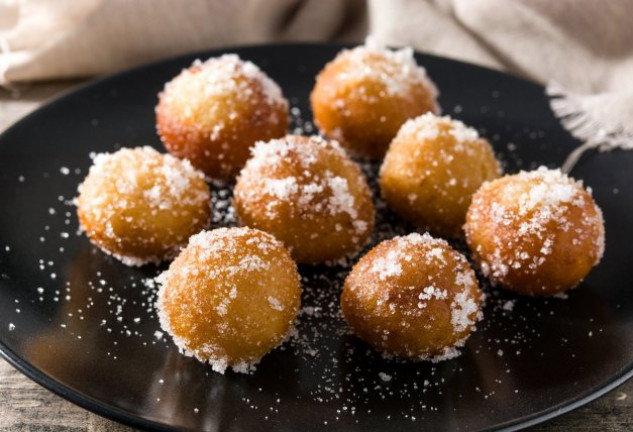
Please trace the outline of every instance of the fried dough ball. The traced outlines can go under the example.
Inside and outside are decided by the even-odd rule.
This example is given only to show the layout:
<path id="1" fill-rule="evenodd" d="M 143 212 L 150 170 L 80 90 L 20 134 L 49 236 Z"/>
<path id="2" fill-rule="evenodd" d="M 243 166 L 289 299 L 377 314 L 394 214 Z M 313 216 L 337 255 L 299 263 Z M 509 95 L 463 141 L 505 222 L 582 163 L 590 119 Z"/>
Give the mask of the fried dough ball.
<path id="1" fill-rule="evenodd" d="M 453 237 L 461 236 L 466 213 L 473 194 L 484 182 L 500 177 L 500 167 L 488 142 L 480 137 L 477 131 L 447 116 L 441 117 L 428 113 L 405 123 L 392 142 L 383 162 L 380 172 L 380 185 L 382 195 L 392 209 L 402 217 L 418 226 L 429 230 L 439 235 Z"/>
<path id="2" fill-rule="evenodd" d="M 368 241 L 374 227 L 374 211 L 371 193 L 364 176 L 360 169 L 337 143 L 316 137 L 308 138 L 289 134 L 284 138 L 267 142 L 258 142 L 253 149 L 253 155 L 240 174 L 234 192 L 234 206 L 241 225 L 251 226 L 271 233 L 288 247 L 294 259 L 301 263 L 319 263 L 338 260 L 357 253 Z"/>
<path id="3" fill-rule="evenodd" d="M 521 294 L 532 296 L 553 296 L 577 286 L 601 259 L 604 249 L 604 229 L 602 213 L 587 190 L 583 186 L 560 171 L 541 167 L 537 170 L 506 176 L 483 185 L 475 195 L 467 214 L 467 221 L 465 226 L 466 240 L 483 274 L 494 283 Z"/>
<path id="4" fill-rule="evenodd" d="M 163 143 L 169 152 L 177 157 L 189 159 L 194 166 L 202 170 L 208 177 L 219 180 L 232 180 L 248 159 L 250 147 L 258 140 L 267 140 L 285 135 L 289 123 L 288 104 L 277 84 L 251 62 L 241 60 L 236 54 L 229 54 L 210 59 L 203 63 L 198 60 L 165 85 L 164 91 L 160 93 L 156 109 L 157 129 Z"/>
<path id="5" fill-rule="evenodd" d="M 320 72 L 316 79 L 316 83 L 310 97 L 315 122 L 323 134 L 337 140 L 353 155 L 375 159 L 379 159 L 383 157 L 391 141 L 402 124 L 409 119 L 430 111 L 436 113 L 440 110 L 436 100 L 438 93 L 435 86 L 427 76 L 425 69 L 417 65 L 411 48 L 392 51 L 379 46 L 369 38 L 366 44 L 350 50 L 344 50 Z"/>
<path id="6" fill-rule="evenodd" d="M 416 361 L 422 360 L 439 361 L 459 356 L 457 348 L 463 346 L 482 314 L 480 308 L 482 297 L 475 275 L 464 256 L 450 247 L 446 241 L 434 238 L 427 234 L 422 235 L 415 233 L 381 242 L 358 261 L 346 279 L 341 298 L 341 307 L 344 318 L 359 337 L 383 353 Z"/>
<path id="7" fill-rule="evenodd" d="M 209 362 L 214 370 L 223 374 L 227 366 L 238 372 L 250 372 L 263 356 L 284 341 L 291 331 L 300 306 L 300 279 L 295 263 L 281 243 L 272 236 L 259 230 L 245 228 L 221 228 L 210 231 L 204 231 L 191 237 L 188 245 L 158 278 L 161 287 L 158 294 L 157 307 L 161 327 L 170 334 L 181 352 L 202 362 Z"/>
<path id="8" fill-rule="evenodd" d="M 136 266 L 154 263 L 173 257 L 190 236 L 209 225 L 211 216 L 210 193 L 203 174 L 192 167 L 191 163 L 158 152 L 150 147 L 141 147 L 132 149 L 123 149 L 110 154 L 97 154 L 87 176 L 78 189 L 79 195 L 76 200 L 77 210 L 80 224 L 92 242 L 105 252 L 112 255 L 127 265 Z"/>

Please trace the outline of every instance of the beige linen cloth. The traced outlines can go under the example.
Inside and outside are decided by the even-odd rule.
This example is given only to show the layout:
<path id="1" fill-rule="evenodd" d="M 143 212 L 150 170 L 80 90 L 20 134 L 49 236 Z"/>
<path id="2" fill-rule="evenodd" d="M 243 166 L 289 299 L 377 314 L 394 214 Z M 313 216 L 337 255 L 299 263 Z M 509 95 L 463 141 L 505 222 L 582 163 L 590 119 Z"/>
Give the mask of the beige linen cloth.
<path id="1" fill-rule="evenodd" d="M 586 144 L 582 147 L 633 148 L 633 0 L 255 0 L 0 0 L 0 85 L 10 86 L 13 82 L 99 75 L 132 65 L 185 52 L 244 44 L 286 41 L 362 40 L 369 32 L 380 42 L 392 45 L 409 45 L 421 51 L 459 59 L 522 75 L 547 85 L 554 110 L 568 129 Z"/>

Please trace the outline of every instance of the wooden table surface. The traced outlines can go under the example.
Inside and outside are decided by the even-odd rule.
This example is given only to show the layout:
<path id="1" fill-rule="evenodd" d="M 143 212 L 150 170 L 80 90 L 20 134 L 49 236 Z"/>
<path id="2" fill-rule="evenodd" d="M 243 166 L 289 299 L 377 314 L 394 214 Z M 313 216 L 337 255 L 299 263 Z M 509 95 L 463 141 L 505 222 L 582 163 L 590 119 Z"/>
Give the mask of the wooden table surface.
<path id="1" fill-rule="evenodd" d="M 91 413 L 55 395 L 24 376 L 0 358 L 0 431 L 25 431 L 46 432 L 69 431 L 110 431 L 117 432 L 133 430 Z M 533 428 L 529 430 L 542 432 L 579 431 L 607 431 L 621 432 L 633 430 L 633 379 L 618 388 L 581 408 Z M 0 89 L 0 132 L 50 98 L 73 87 L 77 82 L 59 82 L 21 86 L 11 91 Z"/>

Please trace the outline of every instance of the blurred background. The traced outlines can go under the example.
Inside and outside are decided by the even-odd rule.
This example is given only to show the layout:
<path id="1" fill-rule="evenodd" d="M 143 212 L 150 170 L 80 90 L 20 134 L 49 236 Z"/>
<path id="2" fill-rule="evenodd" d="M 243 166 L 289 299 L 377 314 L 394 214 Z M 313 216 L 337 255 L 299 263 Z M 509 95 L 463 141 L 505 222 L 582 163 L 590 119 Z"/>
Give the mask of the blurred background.
<path id="1" fill-rule="evenodd" d="M 422 52 L 453 58 L 513 73 L 549 86 L 549 92 L 558 102 L 551 105 L 565 125 L 576 137 L 592 146 L 632 148 L 633 142 L 633 0 L 611 0 L 607 2 L 591 0 L 247 0 L 234 1 L 214 0 L 55 0 L 0 0 L 0 83 L 2 100 L 23 98 L 40 100 L 65 89 L 82 80 L 153 60 L 188 52 L 248 44 L 295 42 L 361 42 L 369 33 L 380 43 L 395 46 L 409 45 Z M 27 104 L 2 105 L 4 126 L 33 107 Z M 46 85 L 31 85 L 46 80 Z"/>
<path id="2" fill-rule="evenodd" d="M 0 83 L 94 76 L 152 60 L 186 52 L 236 45 L 296 41 L 361 41 L 369 32 L 380 42 L 392 45 L 409 45 L 419 50 L 509 71 L 543 82 L 556 80 L 578 92 L 593 92 L 613 90 L 628 83 L 633 72 L 633 49 L 632 2 L 628 0 L 601 2 L 589 0 L 380 0 L 245 0 L 228 2 L 220 0 L 190 0 L 183 2 L 172 0 L 55 0 L 0 0 Z"/>

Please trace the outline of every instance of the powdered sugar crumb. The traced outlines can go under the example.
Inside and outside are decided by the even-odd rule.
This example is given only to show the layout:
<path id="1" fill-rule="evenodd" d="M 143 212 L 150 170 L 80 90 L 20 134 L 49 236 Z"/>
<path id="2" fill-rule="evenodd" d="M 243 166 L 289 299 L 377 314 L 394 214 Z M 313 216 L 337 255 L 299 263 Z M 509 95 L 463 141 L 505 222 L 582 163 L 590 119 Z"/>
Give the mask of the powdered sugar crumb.
<path id="1" fill-rule="evenodd" d="M 392 380 L 392 376 L 388 374 L 383 372 L 379 372 L 379 374 L 378 374 L 380 378 L 383 382 L 389 382 Z"/>
<path id="2" fill-rule="evenodd" d="M 267 142 L 257 142 L 252 149 L 252 156 L 240 174 L 235 192 L 235 199 L 241 203 L 243 208 L 261 205 L 262 195 L 266 196 L 265 205 L 265 217 L 271 220 L 278 218 L 280 210 L 306 219 L 321 220 L 327 214 L 334 216 L 347 215 L 354 233 L 359 237 L 366 237 L 373 220 L 373 214 L 359 214 L 359 203 L 351 189 L 360 190 L 370 196 L 361 174 L 356 178 L 348 178 L 347 171 L 359 171 L 336 141 L 328 141 L 318 136 L 304 137 L 289 135 L 283 138 L 271 140 Z M 323 169 L 321 163 L 332 157 L 346 169 Z M 289 176 L 285 173 L 289 170 L 296 174 Z M 342 231 L 343 225 L 338 223 L 337 228 Z M 289 169 L 288 161 L 292 161 L 293 166 Z M 313 232 L 304 235 L 319 235 Z"/>
<path id="3" fill-rule="evenodd" d="M 480 138 L 479 134 L 476 129 L 467 126 L 459 120 L 453 119 L 449 116 L 438 116 L 432 113 L 426 113 L 409 120 L 399 129 L 398 136 L 402 139 L 406 139 L 403 137 L 411 137 L 416 140 L 421 141 L 428 139 L 435 139 L 443 134 L 452 136 L 458 143 L 468 141 L 474 141 Z"/>
<path id="4" fill-rule="evenodd" d="M 435 84 L 431 81 L 423 67 L 417 64 L 413 54 L 413 48 L 407 47 L 397 50 L 389 50 L 377 42 L 373 37 L 368 36 L 364 44 L 348 50 L 341 51 L 337 58 L 346 58 L 358 66 L 339 78 L 345 80 L 351 79 L 350 74 L 356 74 L 361 79 L 370 79 L 383 84 L 387 93 L 391 94 L 408 96 L 413 84 L 423 83 L 430 93 L 432 101 L 436 99 L 439 93 Z M 385 60 L 384 62 L 375 63 L 376 55 Z M 439 106 L 435 105 L 432 111 L 439 112 Z"/>
<path id="5" fill-rule="evenodd" d="M 593 249 L 592 253 L 596 258 L 596 265 L 600 260 L 604 252 L 604 233 L 602 212 L 594 203 L 588 202 L 581 182 L 577 182 L 557 169 L 549 169 L 542 166 L 532 171 L 522 171 L 508 178 L 506 183 L 498 183 L 506 179 L 484 183 L 474 197 L 469 213 L 469 222 L 463 227 L 467 237 L 471 237 L 487 219 L 496 225 L 514 227 L 514 238 L 502 238 L 496 233 L 491 240 L 496 247 L 482 256 L 480 267 L 483 274 L 495 281 L 504 277 L 511 271 L 521 271 L 534 275 L 544 263 L 551 259 L 558 232 L 574 233 L 573 244 L 588 240 L 586 227 L 598 227 L 598 237 L 590 239 Z M 590 205 L 595 211 L 595 216 L 582 216 L 578 222 L 572 222 L 569 215 L 572 208 L 584 208 Z M 499 184 L 499 199 L 489 203 L 483 198 L 490 193 L 498 193 L 493 189 Z M 513 244 L 511 252 L 504 251 L 504 246 L 508 241 Z M 540 246 L 533 252 L 533 241 Z M 550 225 L 555 222 L 556 230 L 551 230 Z"/>
<path id="6" fill-rule="evenodd" d="M 203 83 L 202 90 L 208 95 L 218 95 L 235 94 L 246 103 L 252 96 L 252 88 L 244 81 L 244 77 L 260 85 L 263 94 L 269 104 L 279 104 L 288 105 L 279 86 L 263 72 L 258 66 L 251 62 L 242 60 L 237 54 L 226 54 L 210 58 L 205 61 L 195 60 L 189 69 L 183 70 L 180 75 L 166 85 L 161 97 L 172 97 L 172 92 L 168 91 L 170 87 L 182 84 L 183 79 L 189 79 L 194 75 L 198 76 L 199 80 L 194 81 L 196 86 Z M 188 114 L 185 109 L 185 117 Z"/>

